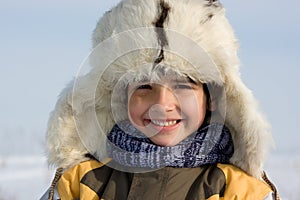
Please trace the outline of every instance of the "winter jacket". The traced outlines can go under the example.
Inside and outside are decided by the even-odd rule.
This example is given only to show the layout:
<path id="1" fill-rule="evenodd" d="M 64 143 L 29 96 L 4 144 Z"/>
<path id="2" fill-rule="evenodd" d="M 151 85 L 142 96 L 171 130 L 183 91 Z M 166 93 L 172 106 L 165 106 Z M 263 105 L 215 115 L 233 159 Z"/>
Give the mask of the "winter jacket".
<path id="1" fill-rule="evenodd" d="M 133 199 L 138 193 L 138 199 L 151 199 L 151 194 L 162 199 L 200 199 L 204 198 L 215 199 L 264 199 L 275 187 L 271 184 L 266 185 L 263 180 L 263 164 L 272 141 L 269 124 L 262 114 L 252 93 L 241 80 L 239 69 L 238 43 L 233 30 L 225 16 L 225 10 L 218 0 L 123 0 L 100 19 L 93 33 L 93 50 L 87 59 L 82 65 L 77 76 L 62 92 L 54 110 L 49 118 L 46 143 L 47 155 L 49 164 L 60 169 L 48 193 L 54 196 L 56 186 L 58 193 L 63 197 L 67 193 L 66 199 L 86 198 L 91 199 L 95 198 L 118 199 Z M 142 79 L 150 73 L 157 65 L 167 66 L 186 75 L 194 81 L 215 86 L 222 89 L 216 109 L 221 117 L 221 123 L 230 129 L 235 151 L 227 165 L 218 164 L 192 169 L 180 169 L 165 168 L 144 174 L 118 171 L 102 164 L 110 157 L 106 149 L 107 135 L 115 124 L 124 120 L 128 120 L 127 107 L 127 83 Z M 92 160 L 85 155 L 91 155 L 98 161 Z M 161 187 L 156 184 L 158 180 L 162 180 Z M 212 117 L 212 121 L 220 121 Z M 161 193 L 162 187 L 166 189 Z"/>
<path id="2" fill-rule="evenodd" d="M 264 182 L 248 175 L 237 167 L 227 164 L 221 164 L 209 165 L 197 168 L 176 168 L 168 167 L 144 173 L 132 173 L 120 171 L 109 167 L 95 160 L 90 160 L 81 163 L 63 173 L 57 183 L 57 198 L 64 200 L 70 199 L 93 200 L 97 200 L 101 199 L 105 200 L 112 199 L 120 200 L 133 199 L 155 200 L 192 199 L 198 200 L 203 199 L 213 200 L 220 199 L 252 200 L 267 199 L 272 192 L 270 186 Z"/>

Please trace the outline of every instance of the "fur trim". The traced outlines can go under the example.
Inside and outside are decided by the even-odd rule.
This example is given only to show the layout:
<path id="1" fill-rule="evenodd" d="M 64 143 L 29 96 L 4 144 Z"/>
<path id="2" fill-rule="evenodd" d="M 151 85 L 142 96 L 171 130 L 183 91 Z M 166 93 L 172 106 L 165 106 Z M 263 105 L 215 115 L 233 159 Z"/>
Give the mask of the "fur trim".
<path id="1" fill-rule="evenodd" d="M 168 66 L 201 82 L 219 85 L 224 87 L 226 100 L 222 105 L 225 109 L 225 123 L 232 132 L 235 148 L 231 162 L 255 177 L 260 178 L 264 159 L 270 145 L 271 137 L 269 125 L 260 112 L 256 101 L 251 92 L 240 79 L 239 69 L 238 44 L 231 27 L 226 18 L 224 8 L 216 1 L 194 0 L 124 0 L 114 8 L 105 14 L 98 23 L 93 35 L 93 51 L 83 66 L 82 72 L 88 69 L 86 73 L 80 74 L 62 93 L 56 107 L 49 120 L 47 139 L 48 157 L 49 163 L 59 167 L 68 168 L 85 159 L 85 154 L 90 153 L 99 157 L 105 157 L 106 153 L 104 149 L 107 134 L 116 122 L 125 118 L 126 108 L 122 107 L 126 101 L 126 95 L 122 95 L 122 89 L 126 89 L 126 84 L 134 79 L 141 78 L 151 72 L 151 70 L 156 64 Z"/>

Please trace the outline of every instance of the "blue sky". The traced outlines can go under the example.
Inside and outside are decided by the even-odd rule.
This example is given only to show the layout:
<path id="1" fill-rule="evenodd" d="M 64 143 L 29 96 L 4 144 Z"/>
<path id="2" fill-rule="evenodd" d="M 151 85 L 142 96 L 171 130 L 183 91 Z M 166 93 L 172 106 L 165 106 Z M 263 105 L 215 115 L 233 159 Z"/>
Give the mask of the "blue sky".
<path id="1" fill-rule="evenodd" d="M 73 1 L 69 0 L 61 1 L 56 0 L 50 1 L 31 0 L 25 1 L 10 0 L 5 2 L 1 2 L 0 11 L 0 22 L 1 26 L 0 37 L 0 111 L 0 138 L 6 138 L 11 147 L 16 135 L 23 138 L 28 142 L 38 139 L 38 144 L 42 145 L 49 113 L 53 110 L 58 94 L 62 89 L 75 75 L 79 67 L 91 49 L 91 34 L 99 17 L 107 10 L 118 1 L 114 0 L 107 1 L 101 0 Z M 280 151 L 300 151 L 297 142 L 300 138 L 300 132 L 298 128 L 300 109 L 299 103 L 300 99 L 299 90 L 300 80 L 299 76 L 300 72 L 299 50 L 300 42 L 300 15 L 298 10 L 300 2 L 295 0 L 280 3 L 269 0 L 263 1 L 254 0 L 250 1 L 241 0 L 237 1 L 222 0 L 228 16 L 240 42 L 241 74 L 245 82 L 260 102 L 261 107 L 272 125 L 275 140 Z"/>

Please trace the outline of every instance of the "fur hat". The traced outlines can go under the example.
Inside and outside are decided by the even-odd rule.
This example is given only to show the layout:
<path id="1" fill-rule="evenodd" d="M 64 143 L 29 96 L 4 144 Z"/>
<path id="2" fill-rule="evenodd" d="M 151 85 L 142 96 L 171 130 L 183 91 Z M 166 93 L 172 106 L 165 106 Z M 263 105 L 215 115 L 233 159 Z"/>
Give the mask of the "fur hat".
<path id="1" fill-rule="evenodd" d="M 198 81 L 219 86 L 224 89 L 224 97 L 219 109 L 223 108 L 224 123 L 230 130 L 233 138 L 235 151 L 230 162 L 255 177 L 260 178 L 265 157 L 272 140 L 269 125 L 259 110 L 257 102 L 250 91 L 241 80 L 239 71 L 238 44 L 233 31 L 225 16 L 225 10 L 218 1 L 210 0 L 123 0 L 116 7 L 105 13 L 98 23 L 93 34 L 93 45 L 94 49 L 80 70 L 79 74 L 62 92 L 56 106 L 49 119 L 47 135 L 47 150 L 49 163 L 66 169 L 86 159 L 86 153 L 92 154 L 98 158 L 105 158 L 105 149 L 106 135 L 117 121 L 125 119 L 126 108 L 121 106 L 126 100 L 125 89 L 128 82 L 142 78 L 153 71 L 156 66 L 166 66 L 179 73 L 184 74 Z"/>

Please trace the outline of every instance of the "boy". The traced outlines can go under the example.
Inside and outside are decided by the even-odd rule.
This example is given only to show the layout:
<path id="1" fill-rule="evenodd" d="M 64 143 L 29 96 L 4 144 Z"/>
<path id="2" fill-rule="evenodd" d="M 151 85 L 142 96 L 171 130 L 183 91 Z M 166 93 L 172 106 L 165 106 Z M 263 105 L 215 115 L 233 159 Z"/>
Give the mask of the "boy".
<path id="1" fill-rule="evenodd" d="M 93 35 L 94 49 L 83 66 L 82 73 L 64 90 L 50 119 L 47 137 L 48 163 L 55 165 L 58 170 L 50 188 L 43 198 L 54 199 L 254 199 L 270 199 L 279 198 L 274 186 L 264 176 L 262 167 L 271 137 L 268 124 L 258 110 L 255 99 L 240 79 L 238 68 L 237 43 L 232 30 L 224 15 L 224 9 L 218 1 L 206 0 L 124 0 L 104 15 L 97 25 Z"/>

